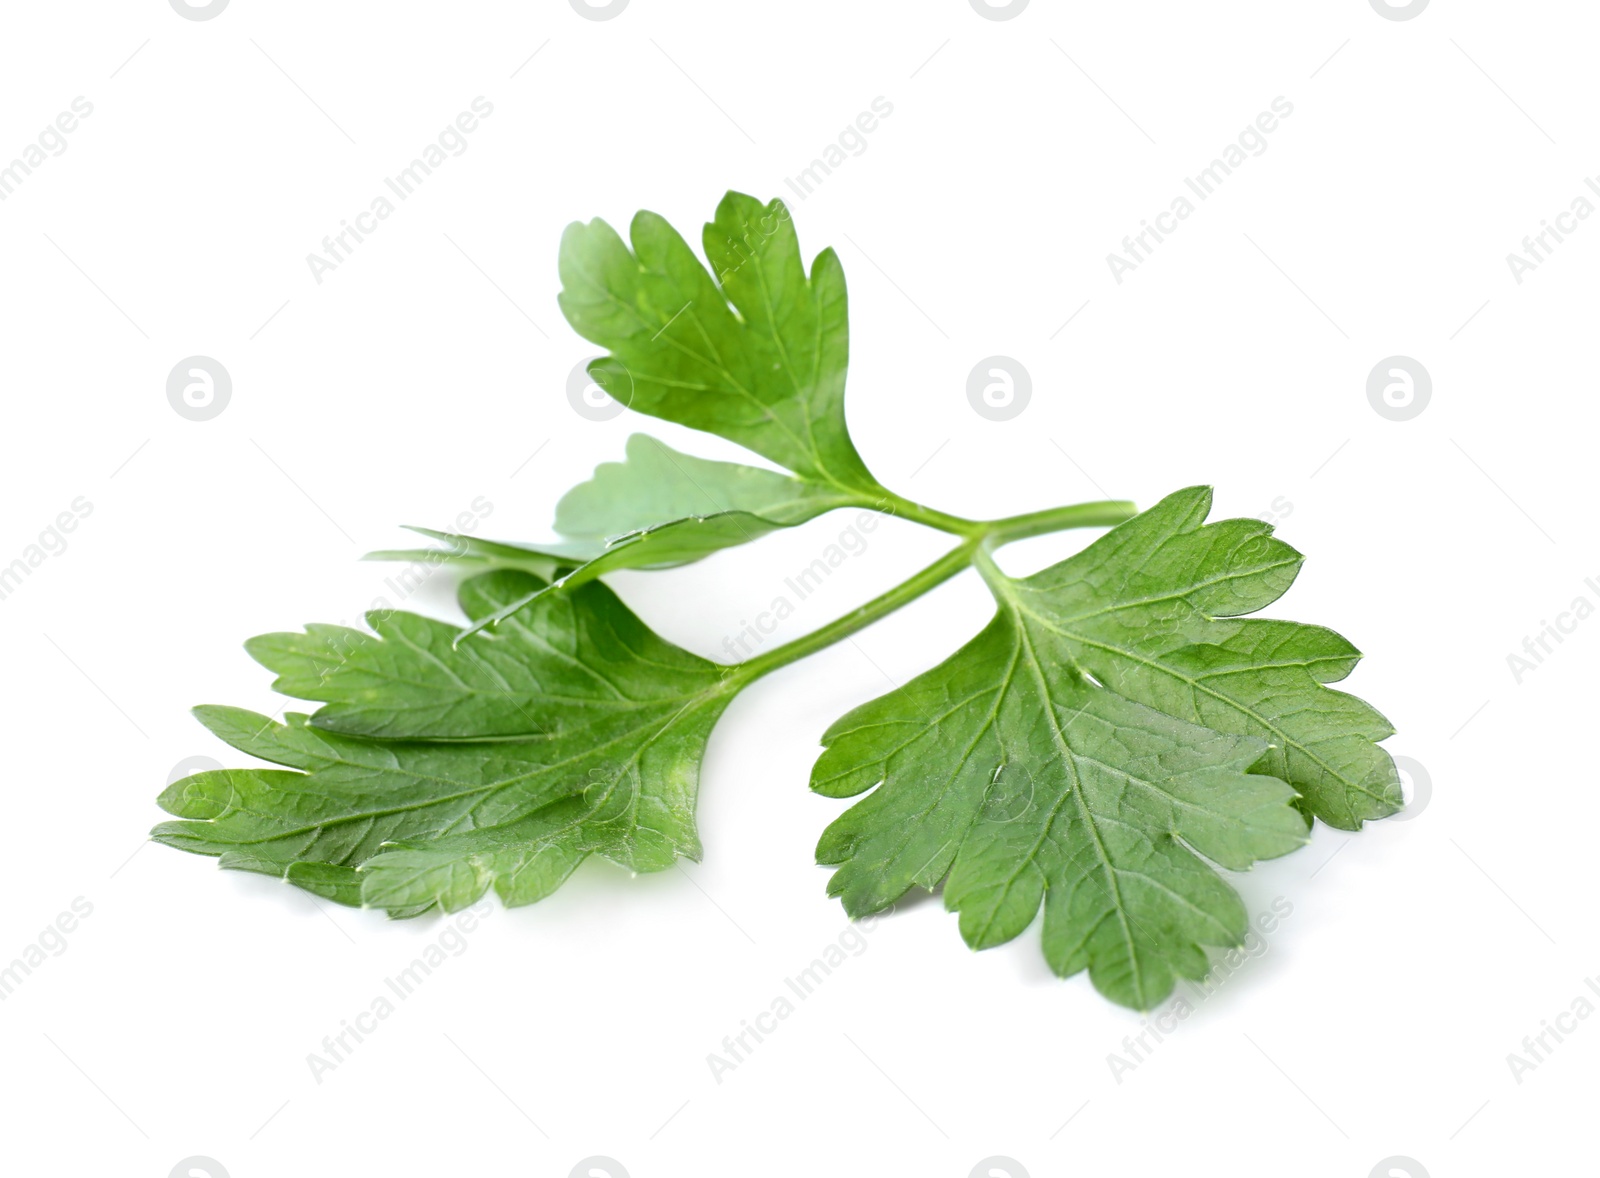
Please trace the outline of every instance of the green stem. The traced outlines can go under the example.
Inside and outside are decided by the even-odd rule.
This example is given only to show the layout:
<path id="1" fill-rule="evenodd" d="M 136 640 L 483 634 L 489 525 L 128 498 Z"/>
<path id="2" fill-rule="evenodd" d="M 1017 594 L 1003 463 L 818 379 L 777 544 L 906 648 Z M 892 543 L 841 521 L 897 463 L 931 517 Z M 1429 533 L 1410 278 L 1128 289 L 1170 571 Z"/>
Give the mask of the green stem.
<path id="1" fill-rule="evenodd" d="M 895 588 L 806 635 L 730 668 L 730 676 L 741 685 L 835 644 L 891 614 L 974 564 L 975 558 L 987 562 L 987 551 L 1011 541 L 1071 528 L 1113 526 L 1137 514 L 1134 504 L 1122 501 L 1106 501 L 1072 505 L 990 521 L 967 521 L 899 500 L 894 513 L 965 537 L 960 544 Z M 937 517 L 946 523 L 932 523 L 929 517 Z"/>
<path id="2" fill-rule="evenodd" d="M 970 538 L 896 587 L 814 631 L 731 668 L 732 674 L 742 682 L 748 682 L 837 643 L 892 613 L 968 568 L 980 544 L 980 539 Z"/>
<path id="3" fill-rule="evenodd" d="M 1109 527 L 1122 523 L 1137 514 L 1137 507 L 1132 502 L 1107 500 L 1053 508 L 984 523 L 980 534 L 989 539 L 991 548 L 1004 543 L 1063 530 L 1082 527 Z"/>
<path id="4" fill-rule="evenodd" d="M 995 520 L 979 521 L 956 516 L 907 500 L 891 491 L 875 501 L 861 505 L 965 538 L 992 538 L 997 544 L 1071 528 L 1094 526 L 1113 526 L 1137 514 L 1136 505 L 1127 501 L 1099 501 L 1054 508 Z"/>
<path id="5" fill-rule="evenodd" d="M 973 521 L 918 504 L 892 492 L 887 492 L 875 502 L 863 504 L 877 511 L 902 518 L 939 530 L 962 536 L 976 536 L 985 525 L 978 521 Z"/>
<path id="6" fill-rule="evenodd" d="M 972 564 L 995 598 L 997 602 L 1003 602 L 1006 597 L 1007 578 L 992 557 L 993 547 L 987 544 L 981 546 L 973 555 Z"/>

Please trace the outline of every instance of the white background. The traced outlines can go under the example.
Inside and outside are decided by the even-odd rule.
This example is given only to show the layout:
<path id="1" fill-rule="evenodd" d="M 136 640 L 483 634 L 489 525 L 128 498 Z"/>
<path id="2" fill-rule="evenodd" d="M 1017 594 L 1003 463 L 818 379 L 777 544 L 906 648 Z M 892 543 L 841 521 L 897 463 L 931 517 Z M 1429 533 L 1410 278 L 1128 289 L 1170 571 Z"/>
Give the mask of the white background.
<path id="1" fill-rule="evenodd" d="M 982 20 L 966 1 L 784 4 L 635 0 L 617 20 L 582 20 L 564 0 L 441 5 L 236 0 L 214 21 L 183 20 L 163 1 L 8 5 L 0 45 L 0 162 L 19 152 L 80 95 L 95 111 L 0 207 L 5 409 L 0 565 L 18 556 L 79 495 L 93 513 L 0 607 L 7 742 L 0 962 L 20 953 L 78 896 L 94 911 L 0 1006 L 5 1172 L 152 1175 L 201 1154 L 235 1177 L 471 1173 L 554 1176 L 603 1154 L 638 1178 L 765 1173 L 967 1175 L 980 1158 L 1003 1154 L 1038 1176 L 1125 1171 L 1364 1177 L 1393 1154 L 1435 1177 L 1560 1172 L 1591 1118 L 1600 1021 L 1591 1019 L 1518 1084 L 1506 1061 L 1600 971 L 1592 902 L 1594 664 L 1600 621 L 1587 621 L 1519 685 L 1506 658 L 1600 576 L 1593 536 L 1593 277 L 1600 224 L 1585 224 L 1519 286 L 1504 259 L 1597 173 L 1593 5 L 1438 0 L 1414 21 L 1383 20 L 1366 1 L 1032 5 L 1011 21 Z M 1236 880 L 1253 911 L 1293 904 L 1267 948 L 1119 1083 L 1107 1062 L 1142 1019 L 1045 970 L 1034 929 L 1003 949 L 973 955 L 937 902 L 905 904 L 745 1064 L 715 1083 L 705 1058 L 847 928 L 811 849 L 840 804 L 807 793 L 818 737 L 832 718 L 940 660 L 988 616 L 984 590 L 970 574 L 860 637 L 758 683 L 718 724 L 701 785 L 705 863 L 642 879 L 593 861 L 549 902 L 488 918 L 451 962 L 319 1085 L 305 1062 L 442 928 L 339 908 L 143 841 L 173 765 L 197 755 L 239 762 L 185 713 L 200 701 L 281 709 L 241 640 L 310 621 L 355 621 L 394 570 L 355 559 L 488 498 L 492 537 L 544 538 L 556 498 L 640 428 L 709 457 L 735 448 L 633 415 L 595 424 L 568 406 L 566 374 L 590 354 L 555 308 L 557 239 L 570 220 L 656 209 L 693 239 L 727 187 L 790 199 L 806 254 L 838 246 L 852 298 L 851 428 L 873 471 L 902 494 L 972 517 L 1214 483 L 1219 514 L 1272 514 L 1309 563 L 1277 614 L 1336 626 L 1369 656 L 1348 684 L 1395 721 L 1391 750 L 1427 766 L 1434 794 L 1419 814 L 1351 836 L 1319 827 L 1309 848 Z M 849 522 L 837 515 L 680 571 L 615 577 L 620 593 L 667 636 L 708 656 Z M 495 111 L 423 188 L 320 285 L 305 260 L 479 95 Z M 1119 286 L 1105 260 L 1280 95 L 1295 108 L 1253 158 Z M 942 551 L 945 538 L 892 522 L 789 621 L 790 638 L 886 588 Z M 1366 401 L 1367 372 L 1391 354 L 1413 355 L 1433 374 L 1433 401 L 1414 421 L 1386 421 Z M 998 352 L 1032 372 L 1033 402 L 1012 422 L 982 420 L 965 400 L 968 370 Z M 224 413 L 197 424 L 167 405 L 167 372 L 194 353 L 221 360 L 235 384 Z M 894 113 L 806 200 L 785 185 L 879 95 Z M 1007 551 L 1019 570 L 1067 554 L 1080 535 Z M 445 574 L 406 604 L 452 614 Z"/>

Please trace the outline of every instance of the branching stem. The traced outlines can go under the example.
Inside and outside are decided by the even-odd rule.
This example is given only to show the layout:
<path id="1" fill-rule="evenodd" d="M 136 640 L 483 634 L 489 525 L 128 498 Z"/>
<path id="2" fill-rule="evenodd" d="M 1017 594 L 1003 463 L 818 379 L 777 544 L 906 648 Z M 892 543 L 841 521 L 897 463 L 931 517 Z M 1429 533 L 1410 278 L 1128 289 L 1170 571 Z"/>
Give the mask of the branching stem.
<path id="1" fill-rule="evenodd" d="M 1007 542 L 1074 528 L 1114 526 L 1137 514 L 1134 504 L 1124 501 L 1103 501 L 1065 506 L 991 521 L 967 521 L 902 501 L 894 505 L 894 514 L 963 536 L 961 543 L 899 585 L 812 632 L 730 668 L 730 676 L 742 684 L 836 644 L 913 601 L 969 567 L 977 556 Z"/>

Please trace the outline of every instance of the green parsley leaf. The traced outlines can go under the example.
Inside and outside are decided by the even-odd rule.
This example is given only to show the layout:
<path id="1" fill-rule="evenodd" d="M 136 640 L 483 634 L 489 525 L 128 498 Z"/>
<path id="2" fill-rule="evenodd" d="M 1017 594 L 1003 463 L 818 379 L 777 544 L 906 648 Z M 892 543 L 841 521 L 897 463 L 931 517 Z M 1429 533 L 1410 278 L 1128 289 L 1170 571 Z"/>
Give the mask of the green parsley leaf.
<path id="1" fill-rule="evenodd" d="M 1402 798 L 1391 759 L 1372 742 L 1390 731 L 1375 711 L 1322 685 L 1349 672 L 1358 654 L 1330 631 L 1291 623 L 1234 619 L 1276 600 L 1292 581 L 1302 558 L 1256 520 L 1232 520 L 1205 526 L 1210 490 L 1197 488 L 1175 494 L 1060 564 L 1021 581 L 985 566 L 1000 607 L 990 626 L 946 662 L 884 697 L 857 708 L 830 728 L 813 774 L 813 790 L 838 798 L 873 791 L 828 827 L 817 848 L 818 862 L 839 866 L 828 886 L 853 917 L 884 909 L 915 885 L 932 891 L 941 882 L 967 944 L 982 949 L 1017 937 L 1043 908 L 1043 949 L 1052 968 L 1063 977 L 1086 968 L 1100 992 L 1125 1005 L 1146 1010 L 1168 995 L 1177 977 L 1200 978 L 1210 966 L 1203 947 L 1237 945 L 1245 932 L 1244 906 L 1205 860 L 1234 871 L 1293 850 L 1307 838 L 1299 803 L 1326 820 L 1351 825 L 1398 810 Z"/>
<path id="2" fill-rule="evenodd" d="M 832 249 L 821 252 L 807 276 L 790 213 L 780 200 L 764 205 L 750 196 L 729 192 L 703 233 L 703 245 L 715 279 L 675 230 L 657 214 L 640 211 L 630 226 L 632 250 L 604 220 L 572 224 L 564 234 L 560 252 L 561 308 L 576 332 L 611 352 L 589 366 L 590 376 L 612 397 L 635 410 L 732 439 L 806 479 L 846 492 L 883 493 L 855 450 L 845 424 L 844 393 L 848 354 L 846 292 L 842 267 Z"/>
<path id="3" fill-rule="evenodd" d="M 1390 723 L 1368 703 L 1324 685 L 1346 677 L 1362 656 L 1348 641 L 1327 628 L 1284 621 L 1240 618 L 1277 601 L 1296 577 L 1305 558 L 1273 535 L 1271 525 L 1254 519 L 1227 520 L 1202 526 L 1211 506 L 1210 488 L 1180 490 L 1055 567 L 1014 585 L 1017 607 L 1053 629 L 1076 664 L 1107 687 L 1129 698 L 1216 731 L 1254 736 L 1272 747 L 1264 769 L 1295 787 L 1306 811 L 1337 829 L 1357 830 L 1365 820 L 1393 815 L 1404 802 L 1394 761 L 1376 742 L 1394 734 Z"/>
<path id="4" fill-rule="evenodd" d="M 491 629 L 547 595 L 574 589 L 595 580 L 606 573 L 635 568 L 664 568 L 694 562 L 721 550 L 757 539 L 783 526 L 745 512 L 726 512 L 709 516 L 674 520 L 617 537 L 598 555 L 576 567 L 561 571 L 554 581 L 541 581 L 524 595 L 475 620 L 473 624 L 456 635 L 457 644 L 480 631 Z M 535 547 L 520 549 L 528 555 L 521 561 L 500 560 L 503 565 L 537 571 L 541 550 Z M 519 546 L 495 544 L 500 551 L 511 551 Z"/>
<path id="5" fill-rule="evenodd" d="M 837 487 L 738 463 L 710 460 L 684 454 L 647 435 L 637 434 L 627 440 L 625 462 L 600 464 L 591 479 L 569 490 L 556 507 L 555 531 L 569 537 L 607 540 L 674 520 L 736 512 L 752 515 L 773 526 L 794 526 L 837 508 L 871 503 L 858 493 L 840 491 Z"/>
<path id="6" fill-rule="evenodd" d="M 368 616 L 375 633 L 326 626 L 254 640 L 250 652 L 277 673 L 280 691 L 327 704 L 311 718 L 292 716 L 283 725 L 233 708 L 198 708 L 201 721 L 242 752 L 297 770 L 223 770 L 196 774 L 169 787 L 160 804 L 179 819 L 156 827 L 154 839 L 191 852 L 221 856 L 222 866 L 271 873 L 342 903 L 384 907 L 397 914 L 473 902 L 491 884 L 508 904 L 527 903 L 548 893 L 584 858 L 594 853 L 638 872 L 663 870 L 680 857 L 699 858 L 693 800 L 708 733 L 738 686 L 722 669 L 658 638 L 602 584 L 592 584 L 570 594 L 544 598 L 495 634 L 455 646 L 456 628 L 415 614 L 381 612 Z M 469 618 L 482 616 L 529 592 L 532 574 L 501 570 L 465 582 L 460 598 Z M 451 864 L 447 870 L 412 871 L 417 855 Z M 410 858 L 386 860 L 368 873 L 369 860 L 392 851 Z"/>
<path id="7" fill-rule="evenodd" d="M 543 544 L 518 544 L 488 540 L 468 535 L 408 525 L 407 529 L 443 543 L 443 548 L 374 551 L 364 556 L 365 560 L 416 563 L 433 566 L 447 564 L 457 567 L 481 570 L 500 569 L 520 569 L 546 581 L 563 575 L 602 554 L 605 545 L 593 540 L 556 541 Z"/>
<path id="8" fill-rule="evenodd" d="M 592 542 L 605 541 L 603 550 L 538 591 L 482 619 L 468 634 L 497 624 L 526 607 L 540 593 L 570 589 L 621 569 L 671 567 L 699 560 L 723 549 L 751 542 L 778 529 L 795 526 L 835 508 L 868 503 L 861 493 L 843 493 L 837 488 L 746 465 L 682 455 L 647 435 L 634 435 L 628 442 L 625 462 L 600 465 L 592 479 L 570 490 L 557 506 L 556 531 L 579 538 L 566 545 L 521 549 L 538 561 L 540 551 L 560 555 Z M 514 551 L 514 546 L 495 545 L 502 552 Z"/>

